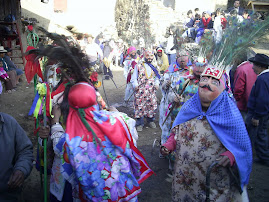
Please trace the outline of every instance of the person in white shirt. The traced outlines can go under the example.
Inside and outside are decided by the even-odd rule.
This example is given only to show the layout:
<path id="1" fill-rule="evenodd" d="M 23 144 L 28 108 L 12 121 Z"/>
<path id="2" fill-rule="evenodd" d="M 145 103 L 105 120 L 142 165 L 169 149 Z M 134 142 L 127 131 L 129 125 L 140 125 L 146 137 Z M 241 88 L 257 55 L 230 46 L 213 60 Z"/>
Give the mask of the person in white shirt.
<path id="1" fill-rule="evenodd" d="M 101 49 L 98 44 L 96 44 L 93 40 L 94 37 L 91 35 L 85 35 L 86 39 L 87 37 L 88 43 L 88 44 L 85 49 L 86 55 L 88 56 L 89 60 L 91 66 L 95 65 L 98 59 L 103 60 L 103 53 Z"/>
<path id="2" fill-rule="evenodd" d="M 175 27 L 173 26 L 172 25 L 169 29 L 169 36 L 167 40 L 166 53 L 168 57 L 169 65 L 173 63 L 174 61 L 175 63 L 176 57 L 176 49 L 173 47 L 175 47 L 174 38 L 174 31 Z"/>

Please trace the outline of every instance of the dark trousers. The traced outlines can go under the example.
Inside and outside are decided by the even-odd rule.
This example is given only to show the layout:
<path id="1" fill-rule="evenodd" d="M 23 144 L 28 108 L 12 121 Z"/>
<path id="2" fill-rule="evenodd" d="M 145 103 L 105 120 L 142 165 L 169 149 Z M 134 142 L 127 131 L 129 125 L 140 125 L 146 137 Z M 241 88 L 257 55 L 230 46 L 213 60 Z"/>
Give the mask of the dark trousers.
<path id="1" fill-rule="evenodd" d="M 136 122 L 136 126 L 142 125 L 143 127 L 144 125 L 144 117 L 140 117 L 142 118 L 137 118 Z M 154 117 L 152 118 L 146 117 L 148 123 L 153 122 L 154 121 Z"/>
<path id="2" fill-rule="evenodd" d="M 68 182 L 66 180 L 65 185 L 62 201 L 61 199 L 61 201 L 57 200 L 57 199 L 54 195 L 50 194 L 50 202 L 73 202 L 72 189 L 72 185 Z"/>
<path id="3" fill-rule="evenodd" d="M 113 75 L 111 70 L 109 69 L 111 68 L 106 67 L 104 63 L 103 65 L 103 69 L 104 75 L 108 75 L 113 78 Z"/>
<path id="4" fill-rule="evenodd" d="M 252 112 L 248 112 L 246 120 L 246 124 L 249 135 L 253 146 L 255 147 L 256 155 L 259 159 L 268 163 L 269 163 L 269 145 L 268 126 L 269 114 L 258 118 L 259 122 L 259 125 L 256 127 L 252 125 L 251 121 L 253 117 L 254 114 Z"/>

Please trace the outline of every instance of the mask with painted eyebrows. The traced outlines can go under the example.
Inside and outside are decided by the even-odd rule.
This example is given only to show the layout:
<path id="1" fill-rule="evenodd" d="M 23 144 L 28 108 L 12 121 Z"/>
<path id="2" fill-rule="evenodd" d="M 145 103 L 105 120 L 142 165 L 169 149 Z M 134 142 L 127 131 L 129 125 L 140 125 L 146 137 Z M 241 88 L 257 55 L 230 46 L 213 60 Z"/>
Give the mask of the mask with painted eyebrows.
<path id="1" fill-rule="evenodd" d="M 203 107 L 209 107 L 210 103 L 214 100 L 224 91 L 225 87 L 224 83 L 224 78 L 218 79 L 215 78 L 210 76 L 202 76 L 200 79 L 199 86 L 199 90 L 198 88 L 200 100 Z"/>

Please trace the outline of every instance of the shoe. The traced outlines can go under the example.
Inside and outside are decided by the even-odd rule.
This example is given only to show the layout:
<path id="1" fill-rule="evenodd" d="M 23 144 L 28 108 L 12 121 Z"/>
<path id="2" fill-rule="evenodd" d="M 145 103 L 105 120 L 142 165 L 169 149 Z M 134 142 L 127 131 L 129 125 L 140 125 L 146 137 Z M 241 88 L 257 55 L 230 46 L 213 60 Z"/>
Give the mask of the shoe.
<path id="1" fill-rule="evenodd" d="M 150 122 L 149 125 L 150 128 L 156 128 L 156 124 L 154 122 Z"/>
<path id="2" fill-rule="evenodd" d="M 138 126 L 137 127 L 137 132 L 142 132 L 143 131 L 143 127 L 144 126 L 140 125 Z"/>

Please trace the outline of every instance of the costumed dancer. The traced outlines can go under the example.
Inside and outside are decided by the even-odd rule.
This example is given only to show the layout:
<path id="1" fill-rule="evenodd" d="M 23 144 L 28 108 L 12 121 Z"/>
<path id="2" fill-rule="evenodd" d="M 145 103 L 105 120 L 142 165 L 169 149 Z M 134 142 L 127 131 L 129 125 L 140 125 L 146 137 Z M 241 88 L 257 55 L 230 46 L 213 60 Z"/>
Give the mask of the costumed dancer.
<path id="1" fill-rule="evenodd" d="M 237 24 L 226 29 L 219 45 L 212 50 L 209 44 L 205 46 L 208 53 L 212 53 L 210 57 L 209 64 L 201 75 L 198 92 L 183 105 L 174 122 L 172 128 L 172 133 L 168 140 L 161 148 L 161 154 L 166 155 L 175 150 L 176 154 L 172 187 L 173 197 L 173 201 L 215 201 L 248 201 L 246 186 L 248 184 L 252 166 L 252 152 L 250 139 L 246 129 L 244 121 L 234 101 L 229 94 L 229 82 L 227 74 L 225 74 L 225 67 L 229 67 L 234 59 L 244 52 L 261 38 L 267 34 L 267 30 L 269 23 L 269 17 L 261 22 L 256 22 L 255 27 L 251 24 Z M 211 170 L 210 180 L 207 176 L 207 184 L 206 181 L 206 172 Z M 219 166 L 212 169 L 213 165 Z"/>
<path id="2" fill-rule="evenodd" d="M 50 128 L 41 128 L 39 132 L 39 137 L 43 139 L 49 138 L 52 141 L 54 154 L 53 162 L 51 170 L 50 185 L 50 201 L 54 202 L 63 201 L 75 201 L 79 198 L 75 187 L 68 181 L 64 177 L 61 172 L 61 168 L 62 162 L 61 153 L 55 148 L 58 143 L 60 138 L 64 136 L 66 125 L 67 112 L 64 107 L 69 105 L 67 103 L 63 103 L 64 97 L 64 92 L 66 91 L 68 92 L 70 88 L 70 83 L 66 77 L 62 74 L 60 69 L 61 67 L 60 65 L 56 70 L 61 78 L 62 78 L 55 90 L 51 94 L 53 109 L 52 111 L 53 117 L 50 121 Z M 106 108 L 107 107 L 100 94 L 97 90 L 96 95 L 98 105 L 100 109 Z M 90 77 L 91 83 L 98 83 L 92 77 L 93 73 Z"/>
<path id="3" fill-rule="evenodd" d="M 166 122 L 163 124 L 164 121 L 167 115 L 167 113 L 176 96 L 175 91 L 177 92 L 180 84 L 186 79 L 192 75 L 192 71 L 191 62 L 190 62 L 188 53 L 184 50 L 180 50 L 182 51 L 177 51 L 177 58 L 176 62 L 170 65 L 167 70 L 164 74 L 162 78 L 163 82 L 162 87 L 162 94 L 163 96 L 160 105 L 160 109 L 159 124 L 162 130 L 162 135 L 161 142 L 162 144 L 166 142 L 167 138 L 169 137 L 169 133 L 171 126 L 172 121 L 171 116 L 167 118 Z"/>
<path id="4" fill-rule="evenodd" d="M 208 63 L 207 59 L 203 57 L 195 57 L 194 61 L 192 65 L 192 69 L 190 69 L 187 73 L 187 78 L 185 77 L 181 77 L 178 83 L 179 83 L 179 85 L 177 91 L 178 95 L 182 92 L 181 96 L 177 96 L 174 98 L 174 102 L 177 103 L 176 107 L 173 111 L 171 115 L 173 120 L 175 119 L 183 104 L 193 96 L 198 90 L 198 85 L 200 78 L 201 73 L 203 72 Z M 183 90 L 184 86 L 185 83 L 188 78 L 189 80 L 189 82 L 184 90 L 184 92 Z"/>
<path id="5" fill-rule="evenodd" d="M 72 201 L 76 200 L 87 201 L 137 201 L 137 195 L 141 192 L 140 183 L 153 174 L 142 155 L 136 147 L 137 134 L 135 128 L 135 121 L 131 119 L 125 114 L 118 112 L 110 112 L 101 110 L 97 102 L 97 95 L 96 91 L 86 75 L 84 70 L 88 63 L 81 51 L 69 45 L 63 37 L 55 34 L 46 33 L 49 36 L 58 41 L 59 47 L 48 46 L 41 50 L 33 50 L 28 54 L 35 53 L 39 53 L 39 56 L 43 55 L 56 59 L 62 63 L 61 69 L 61 73 L 65 75 L 67 81 L 63 81 L 52 94 L 55 105 L 53 109 L 54 118 L 51 121 L 51 137 L 55 156 L 53 164 L 51 182 L 51 201 Z M 40 130 L 40 137 L 47 138 L 48 130 L 45 136 Z M 63 115 L 63 119 L 59 118 Z"/>
<path id="6" fill-rule="evenodd" d="M 160 76 L 158 71 L 151 63 L 154 57 L 153 51 L 146 50 L 144 54 L 144 61 L 140 63 L 135 66 L 133 74 L 131 80 L 135 93 L 134 94 L 134 106 L 135 114 L 134 116 L 137 120 L 136 124 L 137 126 L 137 131 L 141 132 L 143 130 L 144 122 L 144 117 L 146 117 L 148 123 L 151 128 L 157 128 L 154 122 L 154 118 L 156 114 L 157 107 L 157 103 L 156 90 L 158 90 L 160 81 L 159 82 Z"/>
<path id="7" fill-rule="evenodd" d="M 183 201 L 187 200 L 194 201 L 205 201 L 206 197 L 206 173 L 208 168 L 214 161 L 218 162 L 219 167 L 212 170 L 210 180 L 210 201 L 248 201 L 246 186 L 248 183 L 252 165 L 252 153 L 250 140 L 242 117 L 237 107 L 226 91 L 227 87 L 227 82 L 226 78 L 223 74 L 223 70 L 216 67 L 207 67 L 201 76 L 198 92 L 183 105 L 174 122 L 172 128 L 174 135 L 170 136 L 169 140 L 161 148 L 162 154 L 166 155 L 171 151 L 175 150 L 176 156 L 172 186 L 172 201 Z M 239 173 L 239 180 L 233 177 L 230 172 Z M 232 184 L 237 180 L 238 184 Z"/>
<path id="8" fill-rule="evenodd" d="M 134 69 L 135 65 L 140 61 L 140 57 L 138 56 L 136 52 L 136 48 L 132 46 L 128 48 L 127 53 L 128 54 L 123 63 L 124 67 L 124 76 L 126 80 L 127 84 L 126 83 L 125 95 L 124 100 L 126 105 L 127 105 L 129 100 L 132 101 L 134 100 L 133 92 L 133 88 L 131 83 L 130 82 Z M 131 95 L 131 99 L 130 97 Z"/>
<path id="9" fill-rule="evenodd" d="M 97 106 L 95 92 L 94 88 L 86 82 L 79 82 L 72 87 L 68 95 L 68 101 L 70 105 L 69 112 L 66 124 L 66 132 L 63 138 L 59 142 L 56 148 L 61 151 L 62 157 L 65 161 L 62 166 L 62 172 L 69 182 L 77 182 L 79 199 L 89 201 L 101 201 L 105 200 L 112 201 L 117 201 L 121 200 L 126 201 L 137 201 L 136 197 L 141 191 L 139 184 L 152 174 L 152 172 L 145 161 L 144 157 L 134 145 L 132 136 L 122 116 L 117 112 L 100 111 Z"/>

